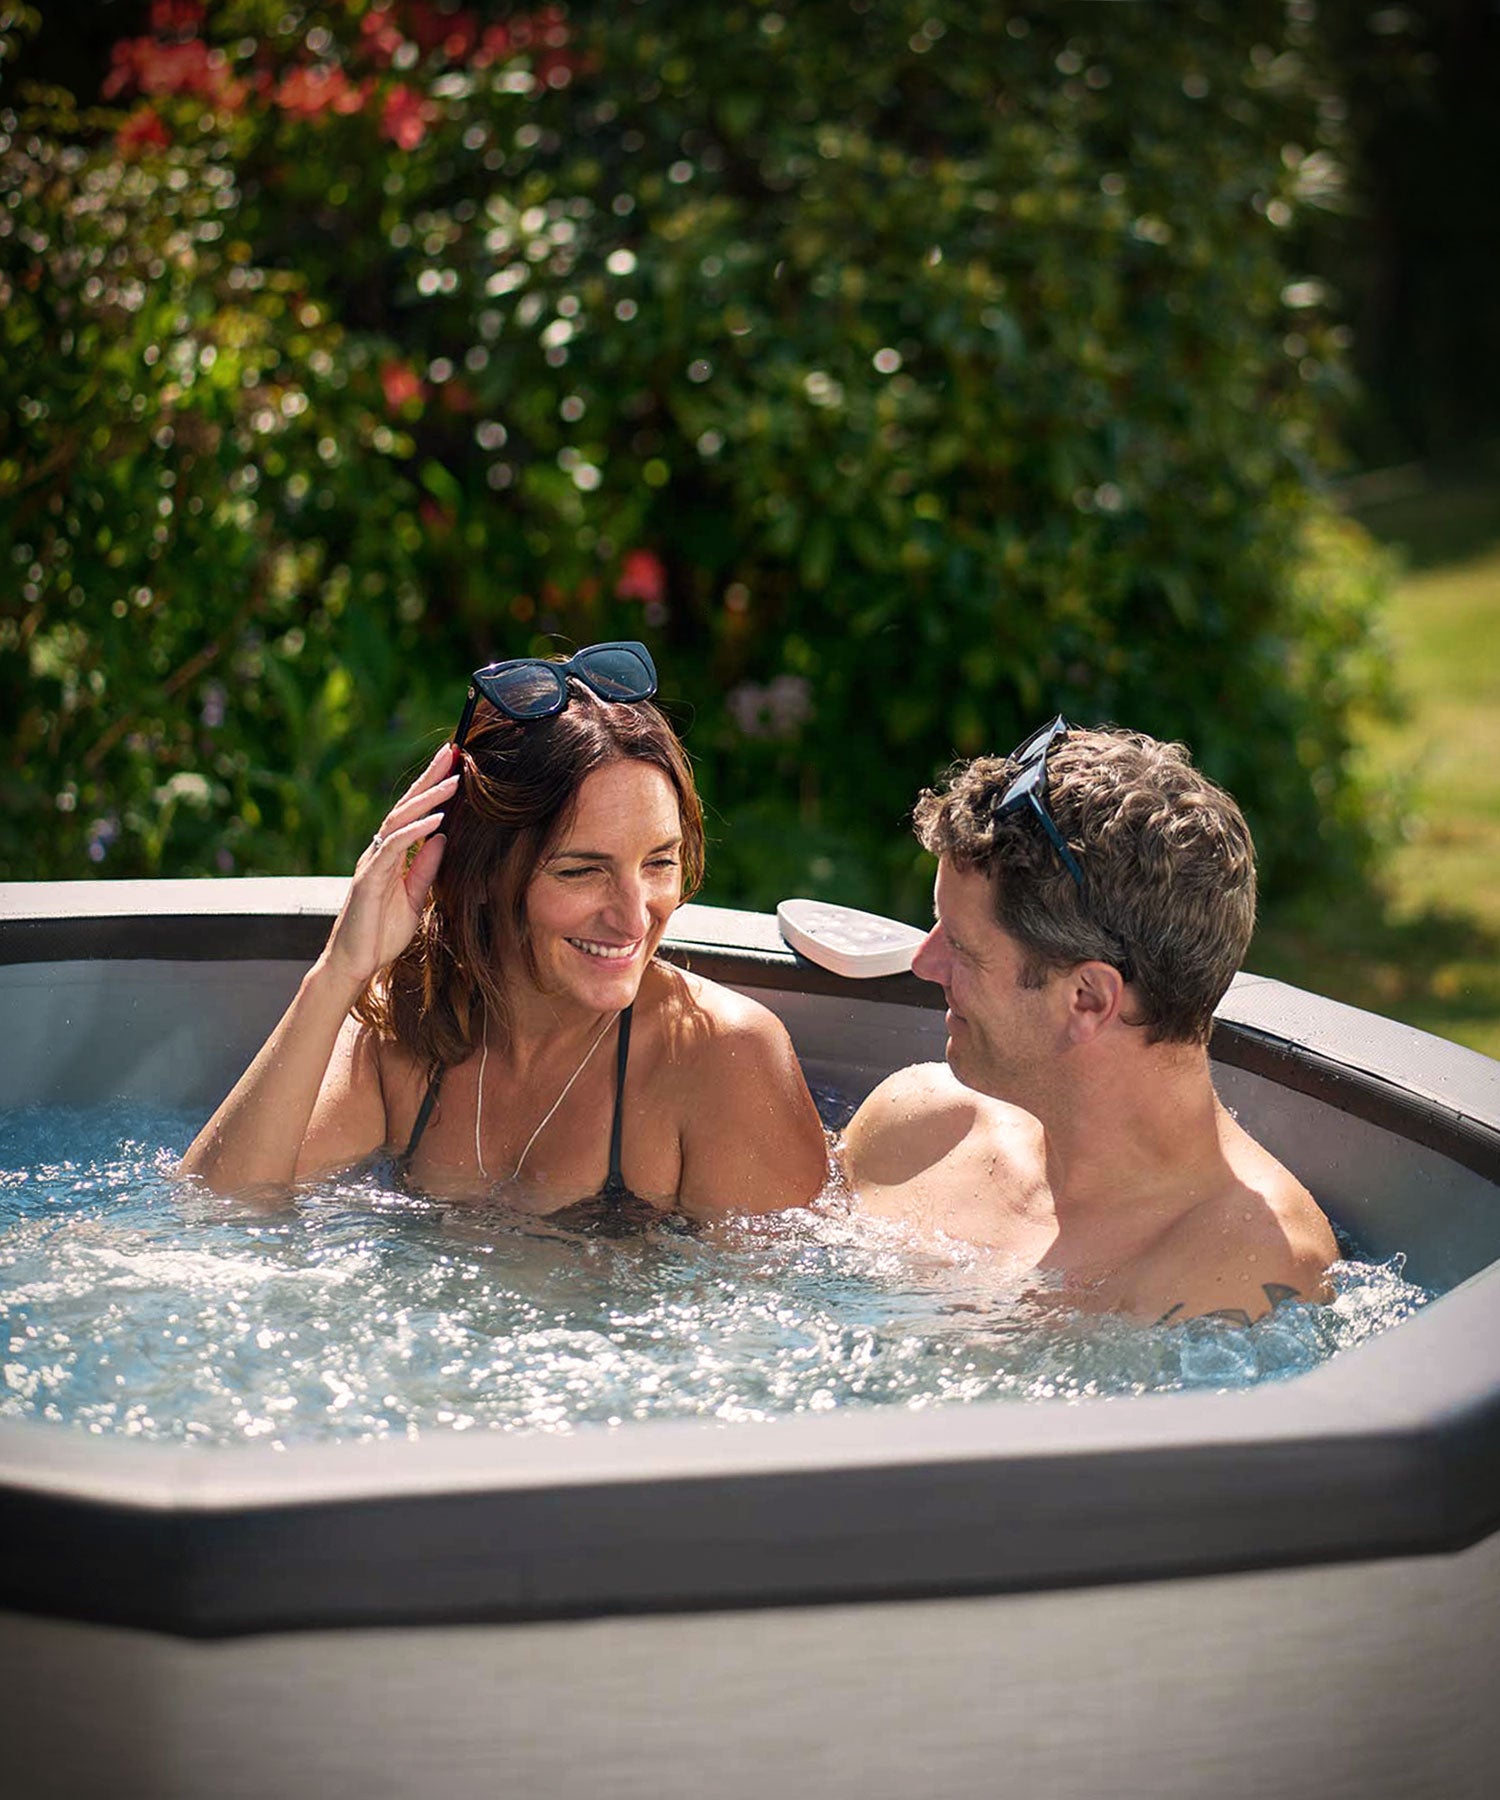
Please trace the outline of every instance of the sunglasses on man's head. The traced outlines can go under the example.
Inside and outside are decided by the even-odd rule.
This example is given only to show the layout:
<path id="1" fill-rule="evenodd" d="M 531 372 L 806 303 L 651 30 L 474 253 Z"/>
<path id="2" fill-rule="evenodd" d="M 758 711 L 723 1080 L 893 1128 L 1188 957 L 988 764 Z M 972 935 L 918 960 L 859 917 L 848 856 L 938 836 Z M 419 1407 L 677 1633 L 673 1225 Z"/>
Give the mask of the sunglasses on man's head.
<path id="1" fill-rule="evenodd" d="M 1046 760 L 1052 745 L 1071 729 L 1061 714 L 1029 736 L 1006 760 L 1022 765 L 994 802 L 992 817 L 997 819 L 1019 810 L 1028 810 L 1041 826 L 1081 893 L 1085 884 L 1082 870 L 1047 808 L 1044 798 L 1047 777 Z"/>
<path id="2" fill-rule="evenodd" d="M 1032 734 L 1006 759 L 1021 766 L 993 803 L 992 817 L 996 820 L 1016 811 L 1025 811 L 1038 822 L 1077 887 L 1085 913 L 1092 917 L 1083 871 L 1046 805 L 1047 757 L 1054 744 L 1072 729 L 1061 714 Z M 1120 945 L 1122 953 L 1113 963 L 1126 982 L 1133 980 L 1131 964 L 1119 935 L 1094 917 L 1094 923 Z"/>
<path id="3" fill-rule="evenodd" d="M 540 658 L 517 658 L 496 662 L 474 671 L 453 743 L 456 749 L 462 748 L 479 699 L 483 698 L 505 717 L 519 724 L 550 718 L 563 711 L 570 699 L 569 677 L 576 678 L 600 699 L 613 704 L 647 701 L 657 692 L 657 673 L 646 646 L 633 640 L 590 645 L 562 663 Z"/>

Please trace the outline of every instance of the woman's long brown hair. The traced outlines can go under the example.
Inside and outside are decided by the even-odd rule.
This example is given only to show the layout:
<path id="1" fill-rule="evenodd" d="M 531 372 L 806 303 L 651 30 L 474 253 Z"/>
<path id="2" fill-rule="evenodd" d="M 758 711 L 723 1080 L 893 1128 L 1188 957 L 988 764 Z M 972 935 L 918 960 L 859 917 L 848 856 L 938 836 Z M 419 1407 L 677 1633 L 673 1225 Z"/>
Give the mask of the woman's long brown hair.
<path id="1" fill-rule="evenodd" d="M 402 954 L 368 984 L 353 1011 L 383 1039 L 397 1043 L 430 1072 L 460 1063 L 477 1050 L 485 1025 L 502 1045 L 513 1029 L 509 985 L 517 970 L 537 976 L 524 905 L 532 876 L 571 822 L 583 781 L 592 771 L 620 760 L 638 760 L 659 768 L 676 792 L 682 831 L 682 900 L 689 898 L 703 880 L 704 844 L 701 806 L 686 753 L 665 717 L 650 703 L 605 703 L 571 679 L 569 706 L 550 719 L 517 725 L 482 701 L 464 744 L 466 762 L 459 790 L 444 816 L 444 855 L 416 933 Z"/>

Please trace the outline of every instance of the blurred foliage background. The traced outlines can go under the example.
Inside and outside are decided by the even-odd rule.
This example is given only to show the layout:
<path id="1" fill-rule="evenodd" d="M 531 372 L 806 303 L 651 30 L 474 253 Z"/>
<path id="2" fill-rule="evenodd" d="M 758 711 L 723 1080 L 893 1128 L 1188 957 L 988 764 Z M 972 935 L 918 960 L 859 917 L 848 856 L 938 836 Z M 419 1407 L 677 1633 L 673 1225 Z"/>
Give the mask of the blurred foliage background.
<path id="1" fill-rule="evenodd" d="M 1376 918 L 1400 785 L 1366 746 L 1395 709 L 1384 615 L 1397 566 L 1328 485 L 1363 461 L 1443 454 L 1480 440 L 1497 415 L 1496 313 L 1471 306 L 1457 341 L 1443 284 L 1406 277 L 1399 226 L 1438 229 L 1408 153 L 1452 133 L 1443 82 L 1478 78 L 1461 0 L 1323 12 L 1309 0 L 1013 5 L 974 0 L 742 0 L 714 10 L 646 0 L 519 9 L 404 0 L 154 0 L 38 15 L 0 3 L 0 876 L 316 871 L 347 868 L 406 774 L 453 725 L 469 668 L 488 659 L 628 636 L 650 643 L 710 806 L 710 898 L 760 906 L 801 891 L 921 917 L 930 878 L 903 825 L 916 791 L 956 756 L 1007 746 L 1054 710 L 1182 738 L 1247 807 L 1282 957 L 1309 957 L 1306 920 L 1355 897 Z M 1494 236 L 1470 260 L 1494 273 Z"/>

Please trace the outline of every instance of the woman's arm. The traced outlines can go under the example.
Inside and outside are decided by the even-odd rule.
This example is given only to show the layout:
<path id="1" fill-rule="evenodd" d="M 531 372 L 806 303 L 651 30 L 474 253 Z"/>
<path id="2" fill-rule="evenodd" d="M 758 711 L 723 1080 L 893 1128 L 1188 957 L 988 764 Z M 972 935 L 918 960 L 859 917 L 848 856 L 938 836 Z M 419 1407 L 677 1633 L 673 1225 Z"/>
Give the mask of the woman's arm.
<path id="1" fill-rule="evenodd" d="M 827 1141 L 789 1037 L 781 1022 L 762 1005 L 730 994 L 710 1039 L 694 1057 L 693 1076 L 682 1135 L 683 1159 L 679 1204 L 688 1215 L 706 1219 L 729 1213 L 761 1213 L 805 1205 L 822 1190 L 828 1175 Z"/>
<path id="2" fill-rule="evenodd" d="M 220 1192 L 292 1181 L 299 1172 L 351 1162 L 384 1142 L 386 1117 L 372 1047 L 348 1015 L 367 982 L 398 955 L 413 936 L 442 855 L 441 807 L 453 794 L 458 775 L 442 773 L 453 763 L 452 746 L 446 745 L 385 817 L 377 837 L 362 855 L 324 951 L 306 975 L 288 1009 L 243 1076 L 188 1149 L 178 1169 Z M 318 1107 L 315 1141 L 303 1146 Z"/>

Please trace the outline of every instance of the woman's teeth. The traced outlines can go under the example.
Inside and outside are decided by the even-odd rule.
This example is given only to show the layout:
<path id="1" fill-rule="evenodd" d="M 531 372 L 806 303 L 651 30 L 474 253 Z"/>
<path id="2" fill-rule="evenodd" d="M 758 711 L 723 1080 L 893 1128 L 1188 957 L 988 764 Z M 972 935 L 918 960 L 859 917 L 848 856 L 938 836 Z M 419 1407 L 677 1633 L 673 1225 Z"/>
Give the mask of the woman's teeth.
<path id="1" fill-rule="evenodd" d="M 575 948 L 585 954 L 602 960 L 627 961 L 633 957 L 639 946 L 639 940 L 627 945 L 614 945 L 588 940 L 570 938 L 566 940 Z"/>

